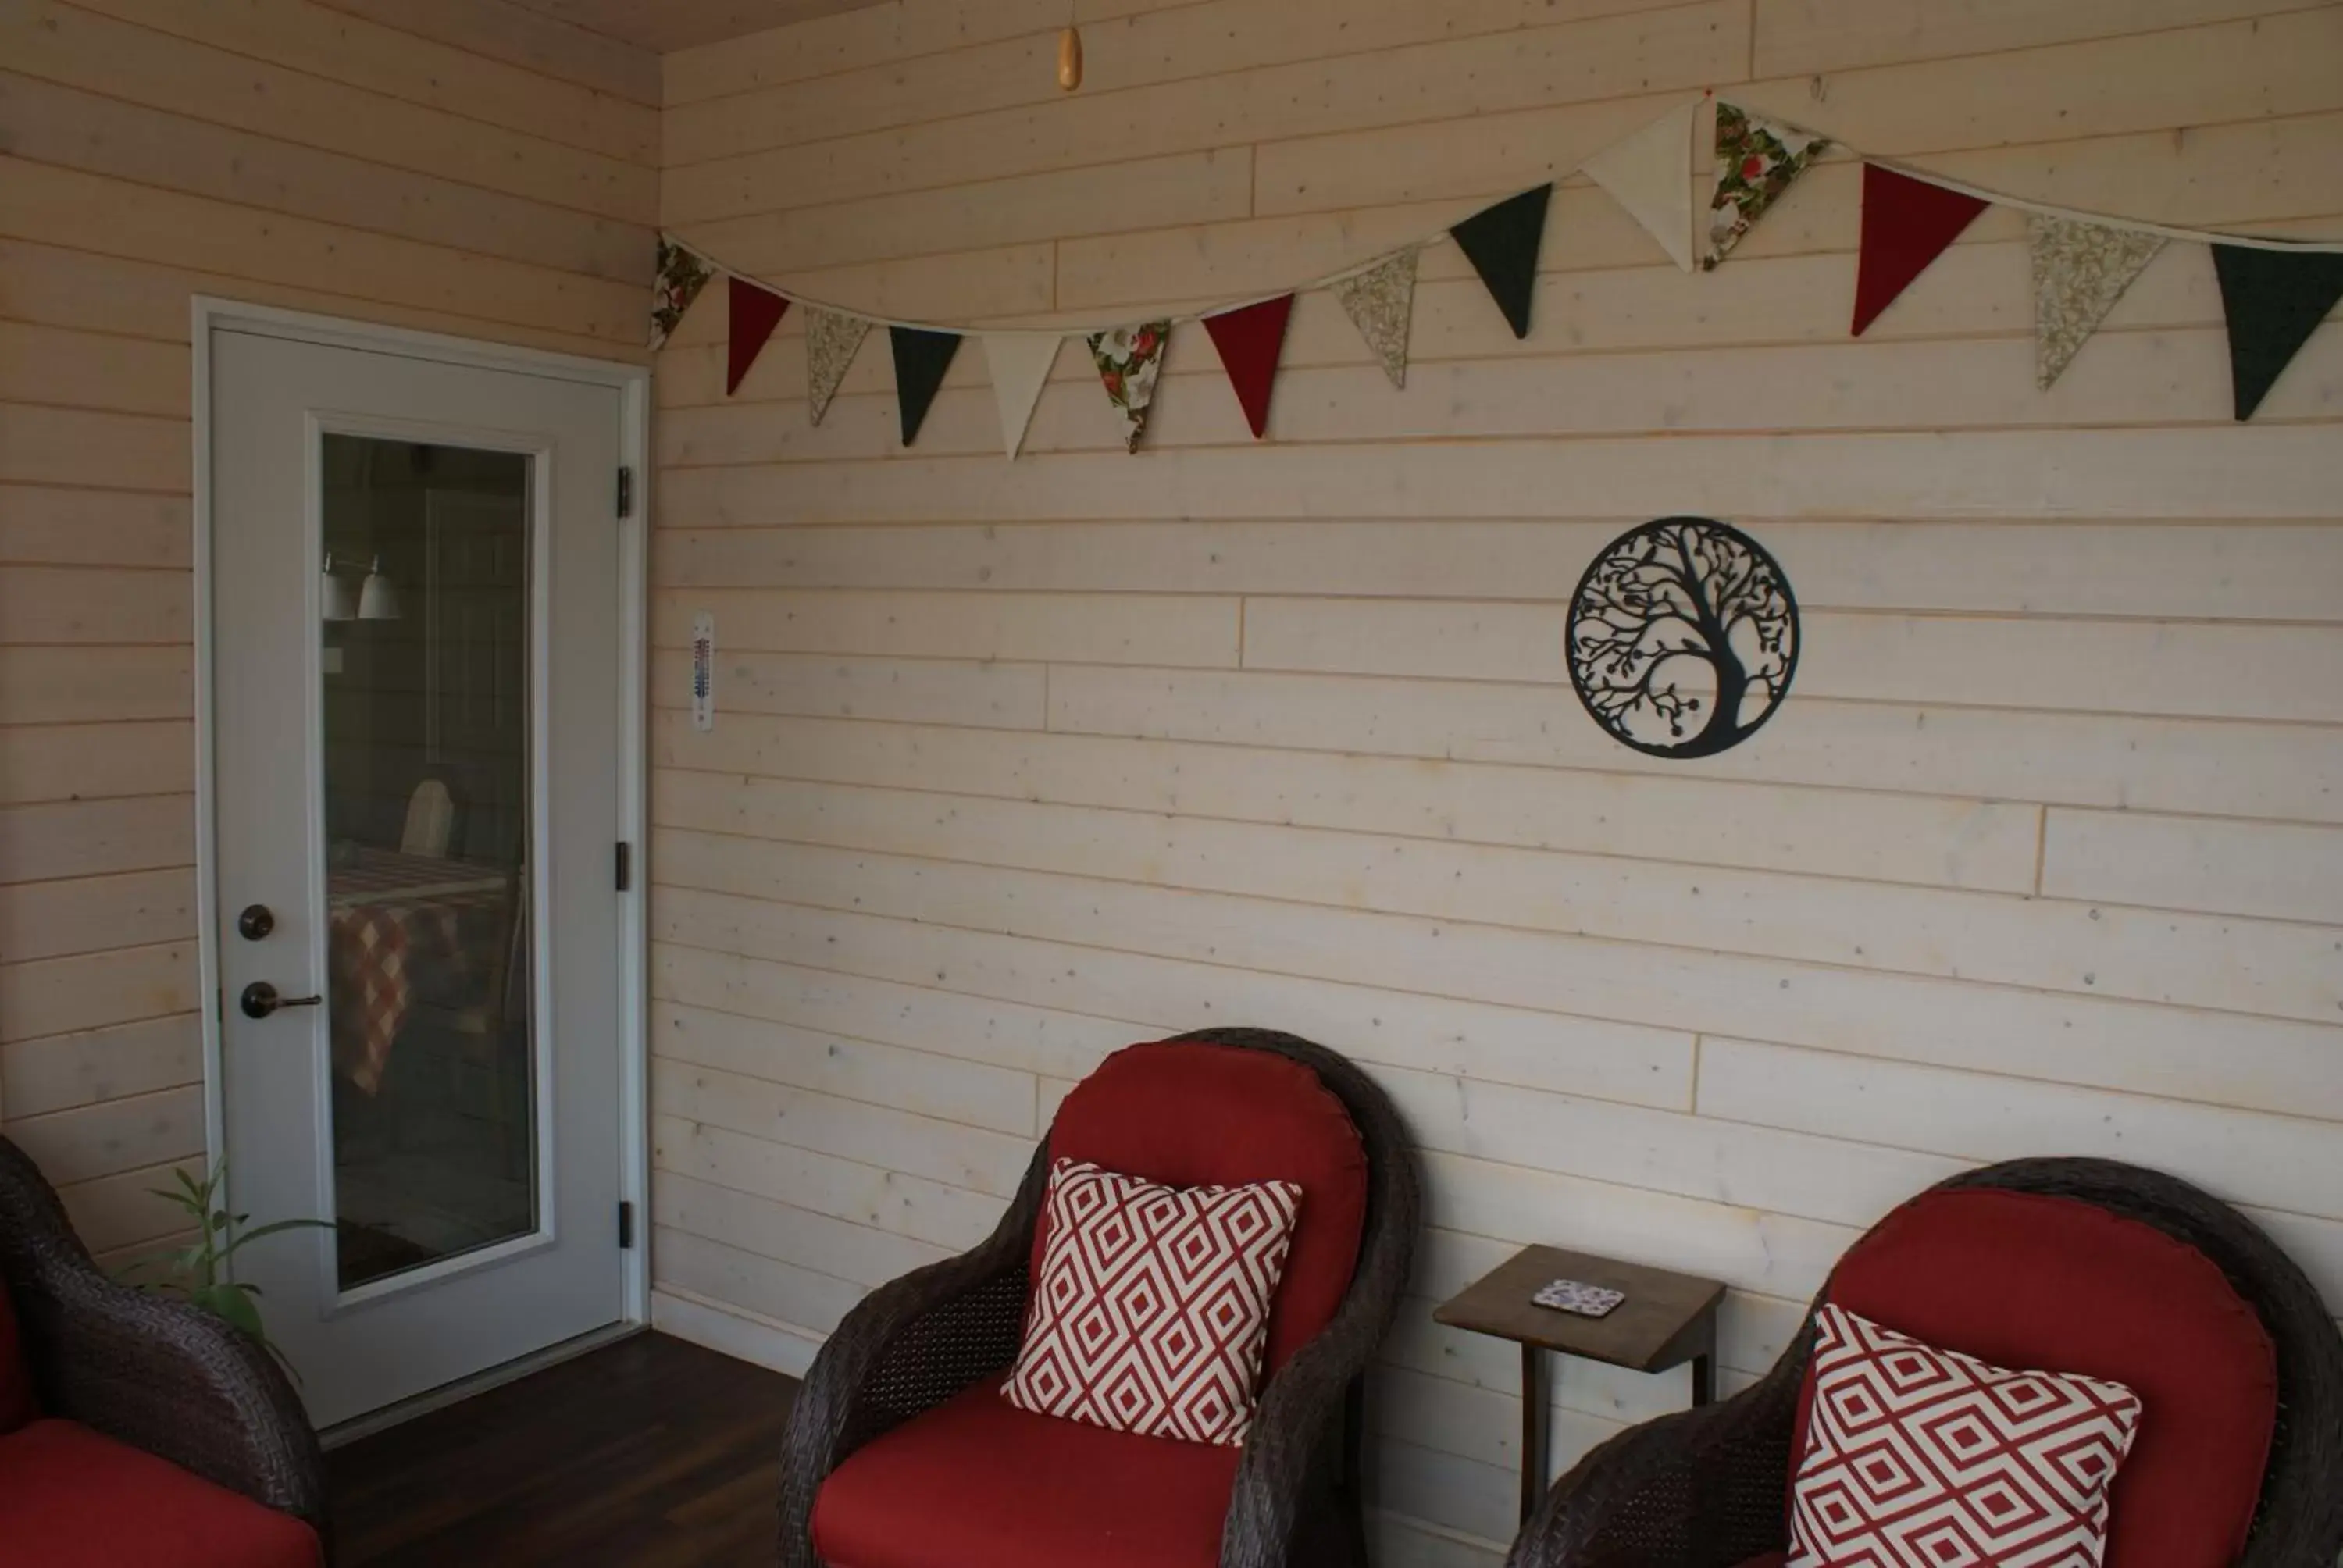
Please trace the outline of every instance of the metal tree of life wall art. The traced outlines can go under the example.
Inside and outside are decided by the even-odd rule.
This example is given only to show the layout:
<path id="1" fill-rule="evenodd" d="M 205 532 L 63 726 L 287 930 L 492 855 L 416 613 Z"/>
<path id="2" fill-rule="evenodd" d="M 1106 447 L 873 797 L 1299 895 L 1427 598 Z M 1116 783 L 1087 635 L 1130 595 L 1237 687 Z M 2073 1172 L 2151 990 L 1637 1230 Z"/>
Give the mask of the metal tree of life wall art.
<path id="1" fill-rule="evenodd" d="M 1704 518 L 1673 517 L 1641 525 L 1600 552 L 1580 582 L 1571 608 L 1568 653 L 1573 681 L 1590 715 L 1620 742 L 1649 755 L 1686 758 L 1713 756 L 1747 739 L 1772 715 L 1787 692 L 1798 656 L 1798 617 L 1790 587 L 1776 562 L 1753 538 L 1729 525 Z"/>

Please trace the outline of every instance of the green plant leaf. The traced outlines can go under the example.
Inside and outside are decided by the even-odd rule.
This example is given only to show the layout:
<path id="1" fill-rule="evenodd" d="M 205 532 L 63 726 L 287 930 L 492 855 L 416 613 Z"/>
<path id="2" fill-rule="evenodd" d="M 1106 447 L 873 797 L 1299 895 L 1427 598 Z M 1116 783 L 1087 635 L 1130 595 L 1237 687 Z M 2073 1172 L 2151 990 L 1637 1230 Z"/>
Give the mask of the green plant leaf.
<path id="1" fill-rule="evenodd" d="M 149 1194 L 167 1201 L 183 1211 L 201 1217 L 204 1211 L 201 1207 L 184 1194 L 161 1189 L 148 1189 Z"/>
<path id="2" fill-rule="evenodd" d="M 258 1310 L 245 1289 L 233 1282 L 203 1287 L 190 1297 L 196 1304 L 212 1312 L 256 1341 L 266 1342 Z"/>

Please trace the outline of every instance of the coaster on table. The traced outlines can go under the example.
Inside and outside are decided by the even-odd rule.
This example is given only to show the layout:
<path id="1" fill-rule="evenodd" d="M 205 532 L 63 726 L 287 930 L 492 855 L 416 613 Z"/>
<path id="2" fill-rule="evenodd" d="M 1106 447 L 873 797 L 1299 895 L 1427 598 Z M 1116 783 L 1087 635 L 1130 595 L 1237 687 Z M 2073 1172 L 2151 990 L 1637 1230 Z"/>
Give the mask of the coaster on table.
<path id="1" fill-rule="evenodd" d="M 1607 1315 L 1625 1299 L 1624 1292 L 1576 1281 L 1557 1279 L 1539 1289 L 1533 1296 L 1534 1304 L 1591 1318 L 1600 1318 Z"/>

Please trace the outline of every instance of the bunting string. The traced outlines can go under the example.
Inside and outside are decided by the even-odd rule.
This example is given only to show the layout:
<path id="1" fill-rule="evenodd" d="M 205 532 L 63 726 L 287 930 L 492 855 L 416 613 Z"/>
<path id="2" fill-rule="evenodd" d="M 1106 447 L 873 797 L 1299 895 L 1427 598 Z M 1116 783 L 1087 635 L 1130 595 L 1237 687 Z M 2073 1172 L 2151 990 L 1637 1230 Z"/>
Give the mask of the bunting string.
<path id="1" fill-rule="evenodd" d="M 809 407 L 816 425 L 868 330 L 885 326 L 893 344 L 904 445 L 911 445 L 961 337 L 984 339 L 1007 456 L 1015 457 L 1058 349 L 1068 337 L 1086 338 L 1131 449 L 1139 450 L 1168 333 L 1174 324 L 1206 323 L 1254 437 L 1265 436 L 1278 350 L 1295 295 L 1332 290 L 1395 387 L 1404 386 L 1416 254 L 1444 240 L 1457 242 L 1516 338 L 1525 337 L 1552 181 L 1512 195 L 1443 228 L 1288 287 L 1182 311 L 1147 310 L 1112 321 L 1031 327 L 960 325 L 880 315 L 822 300 L 759 279 L 679 236 L 661 235 L 649 338 L 657 349 L 714 277 L 726 277 L 732 310 L 727 395 L 735 390 L 788 308 L 802 307 L 809 335 Z M 2238 234 L 2130 218 L 2012 196 L 1899 162 L 1855 153 L 1865 171 L 1854 334 L 1860 336 L 1987 206 L 2027 214 L 2037 307 L 2037 386 L 2049 387 L 2129 284 L 2168 241 L 2212 247 L 2228 320 L 2238 419 L 2247 418 L 2343 290 L 2343 241 Z M 1621 205 L 1680 268 L 1714 269 L 1814 163 L 1836 146 L 1833 138 L 1735 105 L 1718 102 L 1712 188 L 1704 218 L 1683 153 L 1694 126 L 1695 98 L 1573 166 Z"/>
<path id="2" fill-rule="evenodd" d="M 2170 226 L 2013 196 L 1893 160 L 1859 155 L 1860 160 L 1997 206 L 2118 230 L 2157 236 L 2168 240 L 2305 254 L 2343 254 L 2343 239 L 2288 238 Z M 719 276 L 744 278 L 799 305 L 861 320 L 873 326 L 954 332 L 966 336 L 1024 335 L 1064 339 L 1131 326 L 1131 318 L 1042 327 L 982 327 L 886 316 L 816 298 L 798 290 L 761 280 L 729 264 L 697 243 L 669 234 L 668 242 L 690 254 Z M 1390 246 L 1371 258 L 1294 285 L 1184 311 L 1137 313 L 1149 318 L 1185 324 L 1295 294 L 1319 291 L 1379 268 L 1402 252 L 1430 247 L 1450 238 L 1450 229 L 1443 228 L 1404 244 Z"/>

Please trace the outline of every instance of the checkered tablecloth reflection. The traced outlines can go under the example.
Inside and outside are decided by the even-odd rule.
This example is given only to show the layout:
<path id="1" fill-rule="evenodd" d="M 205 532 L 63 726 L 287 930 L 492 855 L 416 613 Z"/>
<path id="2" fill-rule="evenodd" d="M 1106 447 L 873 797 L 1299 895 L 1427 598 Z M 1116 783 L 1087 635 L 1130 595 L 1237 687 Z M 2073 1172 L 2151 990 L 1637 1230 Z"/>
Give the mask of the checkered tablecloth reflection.
<path id="1" fill-rule="evenodd" d="M 330 1034 L 337 1070 L 368 1095 L 380 1090 L 391 1050 L 419 999 L 465 1005 L 493 973 L 499 945 L 506 940 L 508 873 L 479 865 L 377 849 L 363 849 L 351 863 L 328 872 Z"/>

